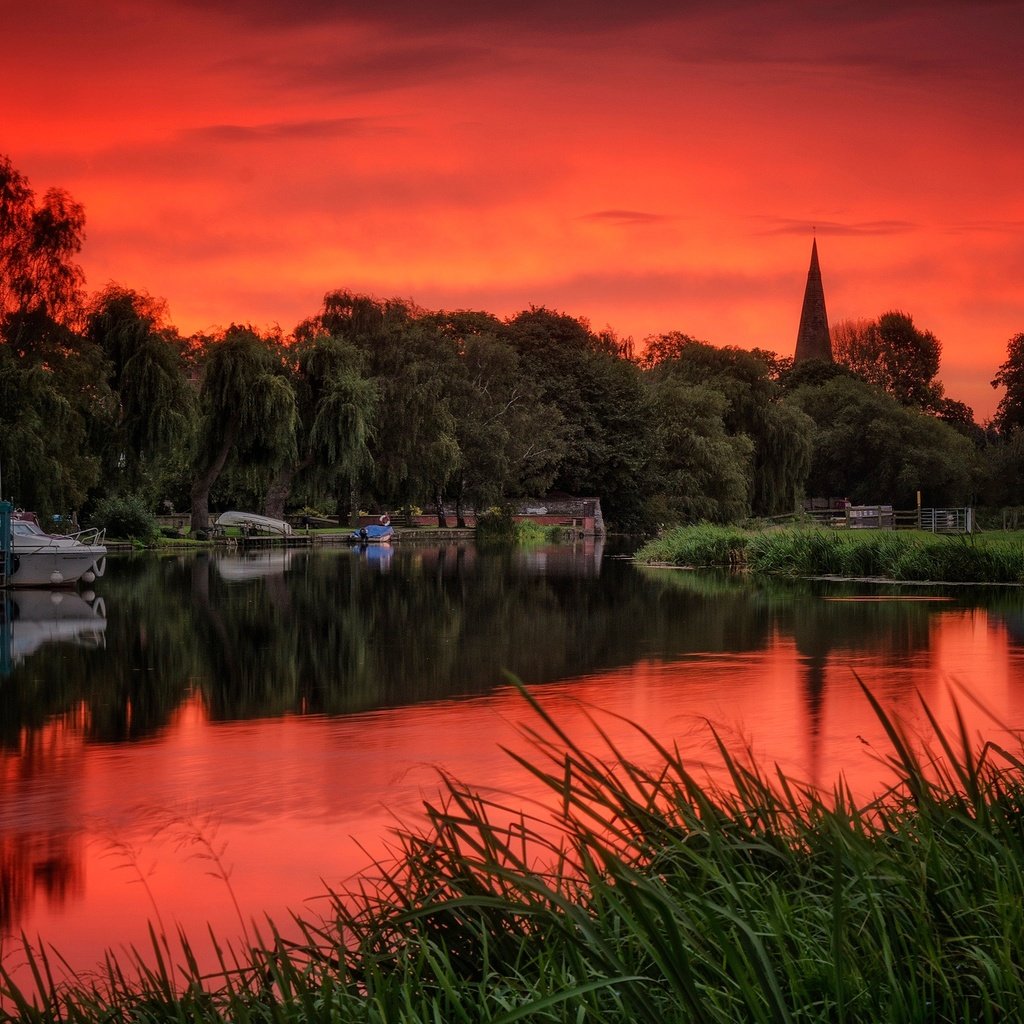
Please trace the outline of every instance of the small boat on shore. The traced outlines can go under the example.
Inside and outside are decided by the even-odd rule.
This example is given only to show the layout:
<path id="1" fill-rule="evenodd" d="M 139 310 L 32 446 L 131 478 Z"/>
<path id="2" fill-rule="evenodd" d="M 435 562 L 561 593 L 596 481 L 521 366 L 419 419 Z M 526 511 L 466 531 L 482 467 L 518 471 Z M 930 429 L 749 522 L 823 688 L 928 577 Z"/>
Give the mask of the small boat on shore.
<path id="1" fill-rule="evenodd" d="M 228 511 L 221 514 L 214 524 L 219 527 L 237 527 L 245 531 L 253 531 L 284 536 L 290 536 L 293 532 L 291 525 L 284 521 L 253 513 L 237 511 Z"/>
<path id="2" fill-rule="evenodd" d="M 394 534 L 394 529 L 389 525 L 371 524 L 362 527 L 350 535 L 350 542 L 357 544 L 389 544 Z"/>

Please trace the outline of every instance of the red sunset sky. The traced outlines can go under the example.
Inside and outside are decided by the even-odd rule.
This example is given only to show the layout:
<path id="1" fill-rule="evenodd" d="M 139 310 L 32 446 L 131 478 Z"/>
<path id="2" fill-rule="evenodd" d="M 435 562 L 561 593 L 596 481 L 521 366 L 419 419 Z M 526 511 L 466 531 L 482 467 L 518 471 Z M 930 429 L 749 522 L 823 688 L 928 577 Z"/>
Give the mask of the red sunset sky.
<path id="1" fill-rule="evenodd" d="M 63 186 L 86 207 L 88 236 L 82 260 L 92 289 L 112 280 L 168 300 L 172 321 L 185 332 L 241 321 L 290 329 L 334 287 L 411 299 L 428 308 L 483 308 L 506 317 L 532 304 L 550 306 L 636 339 L 675 329 L 712 342 L 793 352 L 812 234 L 816 225 L 830 321 L 903 309 L 942 340 L 946 392 L 989 417 L 999 395 L 988 385 L 1012 335 L 1024 330 L 1024 3 L 927 0 L 917 3 L 755 3 L 742 0 L 518 0 L 514 3 L 315 0 L 1 0 L 4 49 L 0 147 L 39 192 Z"/>

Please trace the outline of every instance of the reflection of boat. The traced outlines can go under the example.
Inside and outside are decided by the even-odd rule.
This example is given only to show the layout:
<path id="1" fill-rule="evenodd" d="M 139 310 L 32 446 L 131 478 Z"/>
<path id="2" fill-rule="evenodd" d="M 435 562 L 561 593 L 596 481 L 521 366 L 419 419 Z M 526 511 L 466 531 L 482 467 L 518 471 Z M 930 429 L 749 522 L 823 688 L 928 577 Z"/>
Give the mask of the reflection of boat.
<path id="1" fill-rule="evenodd" d="M 0 667 L 8 670 L 47 644 L 68 643 L 86 647 L 103 647 L 106 624 L 104 599 L 72 592 L 49 590 L 19 590 L 0 597 Z"/>
<path id="2" fill-rule="evenodd" d="M 67 535 L 46 534 L 39 525 L 34 514 L 15 512 L 10 521 L 11 559 L 11 585 L 21 587 L 39 587 L 68 585 L 81 580 L 88 583 L 103 575 L 107 550 L 103 544 L 104 530 L 90 529 Z"/>
<path id="3" fill-rule="evenodd" d="M 394 529 L 389 525 L 370 524 L 362 527 L 350 535 L 350 543 L 369 544 L 389 543 L 394 534 Z"/>
<path id="4" fill-rule="evenodd" d="M 291 526 L 287 522 L 269 517 L 253 513 L 234 511 L 228 511 L 221 514 L 216 521 L 216 526 L 227 527 L 231 526 L 240 527 L 243 531 L 248 530 L 285 536 L 291 535 L 293 531 Z"/>
<path id="5" fill-rule="evenodd" d="M 382 570 L 386 570 L 389 566 L 394 550 L 388 542 L 381 544 L 370 544 L 360 547 L 361 552 L 364 556 L 368 564 L 375 565 Z"/>
<path id="6" fill-rule="evenodd" d="M 215 564 L 217 571 L 221 578 L 228 582 L 242 582 L 287 572 L 294 553 L 289 550 L 258 550 L 239 555 L 223 556 L 216 559 Z"/>

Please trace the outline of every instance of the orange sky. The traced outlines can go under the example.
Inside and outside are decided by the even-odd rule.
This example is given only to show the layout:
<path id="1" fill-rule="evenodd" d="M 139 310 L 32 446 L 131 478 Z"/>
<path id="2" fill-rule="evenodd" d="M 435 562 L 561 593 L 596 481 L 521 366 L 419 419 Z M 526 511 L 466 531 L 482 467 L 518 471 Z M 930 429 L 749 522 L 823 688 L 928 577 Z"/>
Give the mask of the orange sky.
<path id="1" fill-rule="evenodd" d="M 1012 335 L 1024 330 L 1024 135 L 1022 126 L 1024 3 L 924 0 L 914 3 L 751 3 L 744 0 L 517 0 L 515 4 L 452 0 L 359 4 L 343 0 L 37 0 L 3 4 L 4 82 L 0 96 L 0 147 L 38 191 L 63 186 L 85 205 L 88 221 L 83 261 L 91 289 L 113 280 L 167 299 L 173 321 L 185 332 L 240 321 L 292 329 L 334 287 L 409 298 L 428 308 L 483 308 L 504 316 L 541 303 L 637 339 L 673 328 L 718 343 L 793 352 L 812 233 L 816 226 L 830 321 L 902 309 L 941 339 L 946 392 L 989 417 L 999 395 L 988 385 Z"/>

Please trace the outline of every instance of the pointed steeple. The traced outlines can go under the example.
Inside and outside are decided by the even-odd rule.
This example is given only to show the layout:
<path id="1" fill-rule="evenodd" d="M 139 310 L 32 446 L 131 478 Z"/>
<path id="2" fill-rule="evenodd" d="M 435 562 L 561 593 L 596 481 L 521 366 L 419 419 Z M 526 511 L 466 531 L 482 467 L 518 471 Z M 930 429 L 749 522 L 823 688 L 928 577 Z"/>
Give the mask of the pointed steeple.
<path id="1" fill-rule="evenodd" d="M 797 338 L 794 363 L 798 363 L 811 359 L 819 359 L 834 362 L 815 238 L 812 244 L 811 258 Z"/>

